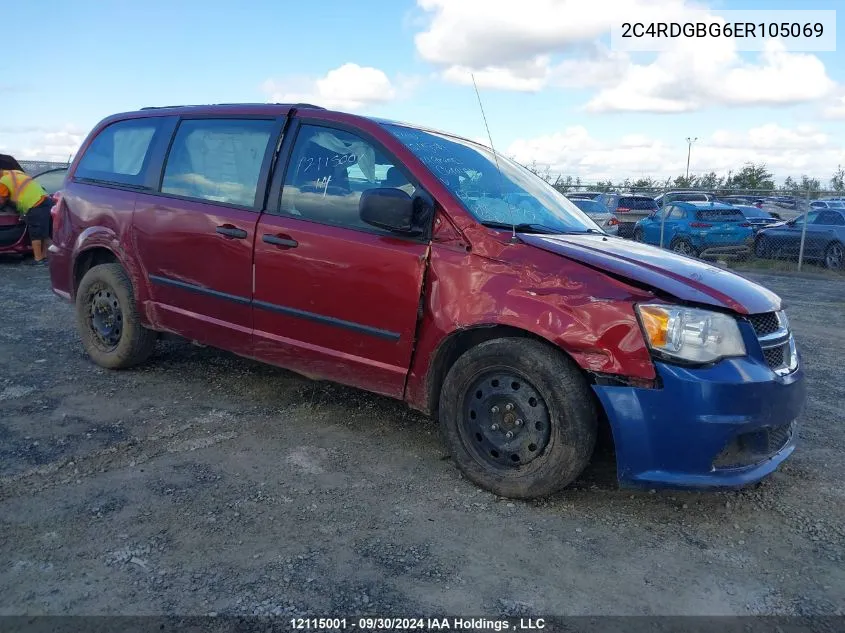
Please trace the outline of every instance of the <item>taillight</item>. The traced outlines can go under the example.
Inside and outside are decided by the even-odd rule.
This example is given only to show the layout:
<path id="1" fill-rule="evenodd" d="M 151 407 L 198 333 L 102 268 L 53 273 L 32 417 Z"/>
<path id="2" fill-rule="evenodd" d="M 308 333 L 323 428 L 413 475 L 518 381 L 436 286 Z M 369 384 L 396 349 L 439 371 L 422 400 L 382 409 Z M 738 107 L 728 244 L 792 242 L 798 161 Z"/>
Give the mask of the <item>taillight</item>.
<path id="1" fill-rule="evenodd" d="M 739 226 L 744 228 L 748 228 L 752 226 L 752 224 L 747 222 L 743 223 L 740 223 Z"/>
<path id="2" fill-rule="evenodd" d="M 617 213 L 627 213 L 631 211 L 631 209 L 629 208 L 622 207 L 618 207 L 616 210 Z"/>
<path id="3" fill-rule="evenodd" d="M 696 228 L 710 228 L 714 225 L 708 223 L 696 222 L 692 222 L 689 227 Z"/>
<path id="4" fill-rule="evenodd" d="M 607 220 L 606 225 L 610 226 L 614 226 L 620 223 L 619 222 L 615 217 L 611 217 L 611 218 Z"/>

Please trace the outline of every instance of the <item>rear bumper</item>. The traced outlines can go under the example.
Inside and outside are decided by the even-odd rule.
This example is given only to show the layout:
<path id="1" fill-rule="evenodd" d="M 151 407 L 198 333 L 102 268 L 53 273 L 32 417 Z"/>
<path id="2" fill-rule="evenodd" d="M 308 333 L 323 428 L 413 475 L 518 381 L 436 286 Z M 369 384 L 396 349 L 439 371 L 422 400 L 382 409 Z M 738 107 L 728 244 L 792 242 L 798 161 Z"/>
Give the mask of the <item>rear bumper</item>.
<path id="1" fill-rule="evenodd" d="M 618 477 L 621 485 L 636 486 L 690 488 L 736 488 L 758 481 L 773 472 L 795 449 L 795 424 L 804 407 L 807 392 L 801 367 L 787 376 L 779 377 L 763 362 L 747 357 L 722 361 L 709 368 L 687 368 L 661 363 L 655 363 L 663 387 L 650 389 L 621 386 L 594 386 L 611 425 L 616 451 Z"/>

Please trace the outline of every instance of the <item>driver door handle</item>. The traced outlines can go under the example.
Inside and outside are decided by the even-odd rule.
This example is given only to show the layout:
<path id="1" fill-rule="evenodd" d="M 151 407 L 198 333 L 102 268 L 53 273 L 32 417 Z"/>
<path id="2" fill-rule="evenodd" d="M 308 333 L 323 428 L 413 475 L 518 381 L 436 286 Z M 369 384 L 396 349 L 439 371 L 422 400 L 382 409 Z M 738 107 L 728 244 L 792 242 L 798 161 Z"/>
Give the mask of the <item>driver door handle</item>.
<path id="1" fill-rule="evenodd" d="M 284 249 L 296 248 L 299 243 L 288 235 L 278 235 L 264 234 L 262 240 L 266 243 L 278 246 Z"/>
<path id="2" fill-rule="evenodd" d="M 229 224 L 224 224 L 216 227 L 216 233 L 220 234 L 229 239 L 242 239 L 247 237 L 247 231 L 238 228 Z"/>

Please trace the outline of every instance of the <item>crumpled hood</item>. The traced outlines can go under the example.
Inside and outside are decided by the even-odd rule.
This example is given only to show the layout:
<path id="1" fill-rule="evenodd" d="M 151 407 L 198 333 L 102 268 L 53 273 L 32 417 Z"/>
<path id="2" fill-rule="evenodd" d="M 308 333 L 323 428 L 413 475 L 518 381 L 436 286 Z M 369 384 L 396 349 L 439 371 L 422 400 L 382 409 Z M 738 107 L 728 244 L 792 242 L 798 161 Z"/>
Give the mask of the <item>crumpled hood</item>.
<path id="1" fill-rule="evenodd" d="M 741 276 L 699 260 L 679 255 L 666 250 L 629 240 L 596 234 L 584 235 L 549 235 L 519 234 L 525 243 L 648 286 L 661 290 L 683 301 L 706 304 L 729 309 L 742 314 L 754 314 L 779 310 L 781 306 L 780 296 Z"/>

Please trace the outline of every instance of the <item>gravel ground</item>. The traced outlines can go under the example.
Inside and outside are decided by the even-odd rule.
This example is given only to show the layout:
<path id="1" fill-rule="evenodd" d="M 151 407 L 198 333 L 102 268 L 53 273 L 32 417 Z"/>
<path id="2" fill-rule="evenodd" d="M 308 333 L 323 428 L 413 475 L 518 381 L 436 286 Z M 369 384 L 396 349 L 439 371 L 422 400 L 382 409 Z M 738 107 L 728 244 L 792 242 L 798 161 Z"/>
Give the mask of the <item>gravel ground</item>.
<path id="1" fill-rule="evenodd" d="M 788 308 L 810 381 L 810 399 L 794 456 L 763 484 L 735 493 L 688 493 L 619 490 L 609 455 L 601 454 L 577 485 L 550 499 L 526 503 L 501 500 L 463 480 L 442 449 L 433 423 L 392 401 L 347 388 L 309 381 L 291 373 L 178 340 L 162 340 L 152 361 L 133 371 L 111 372 L 97 368 L 84 355 L 75 333 L 71 307 L 50 293 L 48 272 L 11 261 L 0 266 L 0 614 L 276 614 L 466 615 L 737 614 L 821 615 L 845 613 L 845 512 L 842 354 L 845 349 L 845 286 L 842 281 L 773 276 L 757 278 L 788 299 Z"/>

